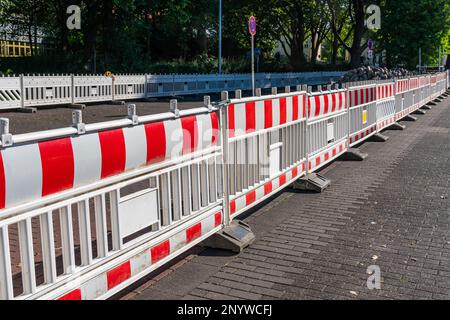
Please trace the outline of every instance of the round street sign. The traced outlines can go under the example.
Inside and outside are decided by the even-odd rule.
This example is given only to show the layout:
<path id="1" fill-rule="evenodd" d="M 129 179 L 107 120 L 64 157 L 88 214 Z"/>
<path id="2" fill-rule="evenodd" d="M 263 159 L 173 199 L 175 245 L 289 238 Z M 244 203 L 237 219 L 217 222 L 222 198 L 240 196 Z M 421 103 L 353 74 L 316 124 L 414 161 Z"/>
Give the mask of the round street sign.
<path id="1" fill-rule="evenodd" d="M 254 16 L 251 16 L 249 19 L 249 31 L 252 36 L 255 36 L 257 31 L 256 22 L 256 20 Z"/>

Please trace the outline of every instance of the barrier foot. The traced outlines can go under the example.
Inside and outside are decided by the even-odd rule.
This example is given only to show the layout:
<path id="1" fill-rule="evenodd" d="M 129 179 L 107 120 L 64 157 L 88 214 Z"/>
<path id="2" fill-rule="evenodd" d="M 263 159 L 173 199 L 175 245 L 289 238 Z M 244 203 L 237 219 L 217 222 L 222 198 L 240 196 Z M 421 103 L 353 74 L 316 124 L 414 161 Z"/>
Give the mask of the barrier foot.
<path id="1" fill-rule="evenodd" d="M 253 243 L 255 239 L 255 235 L 251 230 L 248 224 L 238 220 L 234 220 L 226 227 L 219 232 L 213 235 L 202 242 L 201 245 L 205 247 L 230 251 L 237 253 L 241 253 L 243 249 L 247 247 Z"/>
<path id="2" fill-rule="evenodd" d="M 437 97 L 434 101 L 438 103 L 442 102 L 443 100 L 439 97 L 438 99 Z"/>
<path id="3" fill-rule="evenodd" d="M 127 103 L 124 101 L 119 101 L 113 100 L 115 101 L 110 101 L 110 104 L 113 105 L 124 105 Z"/>
<path id="4" fill-rule="evenodd" d="M 417 109 L 417 110 L 413 112 L 413 114 L 424 115 L 426 114 L 426 111 L 419 109 Z"/>
<path id="5" fill-rule="evenodd" d="M 411 115 L 408 115 L 404 118 L 402 119 L 405 121 L 417 121 L 417 118 Z"/>
<path id="6" fill-rule="evenodd" d="M 70 109 L 83 110 L 87 107 L 86 106 L 85 104 L 71 104 L 68 106 Z"/>
<path id="7" fill-rule="evenodd" d="M 386 136 L 380 133 L 377 133 L 375 134 L 369 138 L 369 141 L 376 142 L 385 142 L 389 140 L 389 137 Z"/>
<path id="8" fill-rule="evenodd" d="M 367 153 L 363 153 L 358 149 L 354 148 L 350 148 L 349 150 L 340 157 L 340 160 L 347 161 L 361 161 L 365 160 L 368 156 L 368 154 Z"/>
<path id="9" fill-rule="evenodd" d="M 420 108 L 421 109 L 426 110 L 430 110 L 433 108 L 429 105 L 425 105 Z"/>
<path id="10" fill-rule="evenodd" d="M 301 178 L 294 182 L 293 187 L 294 190 L 314 192 L 320 193 L 330 186 L 331 182 L 330 180 L 316 173 L 313 173 Z"/>
<path id="11" fill-rule="evenodd" d="M 25 107 L 18 109 L 19 112 L 26 113 L 35 113 L 37 112 L 37 108 L 29 107 Z"/>
<path id="12" fill-rule="evenodd" d="M 435 106 L 438 104 L 432 101 L 426 104 L 429 106 Z"/>
<path id="13" fill-rule="evenodd" d="M 401 124 L 397 122 L 391 125 L 391 126 L 386 129 L 390 130 L 405 130 L 406 128 L 406 126 Z"/>

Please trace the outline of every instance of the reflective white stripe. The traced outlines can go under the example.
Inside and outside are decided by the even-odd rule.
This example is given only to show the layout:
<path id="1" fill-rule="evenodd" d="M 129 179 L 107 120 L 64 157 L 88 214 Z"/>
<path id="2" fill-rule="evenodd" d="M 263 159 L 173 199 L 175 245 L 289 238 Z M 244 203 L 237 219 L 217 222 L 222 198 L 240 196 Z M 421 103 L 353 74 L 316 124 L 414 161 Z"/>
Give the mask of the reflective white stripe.
<path id="1" fill-rule="evenodd" d="M 148 268 L 151 264 L 151 257 L 150 250 L 147 250 L 137 255 L 130 260 L 131 272 L 131 276 L 134 276 Z"/>
<path id="2" fill-rule="evenodd" d="M 246 206 L 246 196 L 244 195 L 245 196 L 241 196 L 241 197 L 236 199 L 236 212 L 237 212 L 245 208 Z"/>
<path id="3" fill-rule="evenodd" d="M 5 177 L 6 197 L 5 201 L 6 207 L 22 203 L 42 197 L 42 174 L 41 159 L 38 144 L 34 144 L 14 147 L 3 150 L 2 153 L 4 167 Z"/>
<path id="4" fill-rule="evenodd" d="M 287 115 L 286 118 L 288 123 L 293 121 L 293 98 L 291 97 L 287 97 L 286 102 Z"/>
<path id="5" fill-rule="evenodd" d="M 206 234 L 206 233 L 215 228 L 215 214 L 211 215 L 201 222 L 201 231 L 202 235 Z"/>
<path id="6" fill-rule="evenodd" d="M 142 126 L 137 126 L 123 129 L 124 136 L 126 149 L 126 170 L 135 169 L 140 167 L 146 164 L 147 152 L 147 146 L 145 130 L 144 126 L 140 125 Z"/>
<path id="7" fill-rule="evenodd" d="M 280 125 L 280 103 L 279 99 L 272 99 L 272 126 L 274 127 Z"/>
<path id="8" fill-rule="evenodd" d="M 212 128 L 211 115 L 209 114 L 206 114 L 202 115 L 198 115 L 196 116 L 197 120 L 198 138 L 198 145 L 197 149 L 202 150 L 207 148 L 211 146 L 213 133 Z"/>
<path id="9" fill-rule="evenodd" d="M 166 142 L 166 160 L 176 158 L 182 156 L 183 144 L 183 132 L 180 118 L 175 120 L 164 121 L 165 134 Z"/>
<path id="10" fill-rule="evenodd" d="M 83 300 L 93 300 L 100 296 L 104 294 L 108 291 L 107 282 L 107 275 L 108 274 L 104 273 L 95 278 L 83 284 L 81 288 L 81 295 Z"/>
<path id="11" fill-rule="evenodd" d="M 256 130 L 263 130 L 265 126 L 265 107 L 264 101 L 257 101 L 255 104 L 256 121 L 255 124 Z"/>
<path id="12" fill-rule="evenodd" d="M 186 243 L 186 230 L 183 230 L 183 231 L 176 234 L 171 237 L 170 238 L 170 253 L 172 253 L 182 248 Z"/>
<path id="13" fill-rule="evenodd" d="M 246 120 L 245 103 L 240 103 L 242 104 L 235 104 L 234 112 L 235 124 L 235 135 L 237 136 L 242 135 L 246 133 Z"/>
<path id="14" fill-rule="evenodd" d="M 258 200 L 264 197 L 264 184 L 263 186 L 256 189 L 256 200 Z"/>
<path id="15" fill-rule="evenodd" d="M 74 187 L 77 187 L 86 184 L 98 181 L 101 176 L 101 170 L 102 160 L 100 143 L 98 133 L 90 134 L 78 136 L 71 139 L 74 157 Z"/>

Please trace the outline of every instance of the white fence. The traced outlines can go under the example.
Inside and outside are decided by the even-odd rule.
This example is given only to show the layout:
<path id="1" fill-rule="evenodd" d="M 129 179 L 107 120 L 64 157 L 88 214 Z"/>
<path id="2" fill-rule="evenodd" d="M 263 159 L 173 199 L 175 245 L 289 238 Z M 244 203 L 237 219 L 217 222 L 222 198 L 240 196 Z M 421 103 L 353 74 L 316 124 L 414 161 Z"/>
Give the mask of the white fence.
<path id="1" fill-rule="evenodd" d="M 193 75 L 114 75 L 110 77 L 99 75 L 90 76 L 86 75 L 47 75 L 8 77 L 0 77 L 0 109 L 12 109 L 24 107 L 37 107 L 49 105 L 115 101 L 119 100 L 140 99 L 156 97 L 167 97 L 181 95 L 217 93 L 226 90 L 251 90 L 251 77 L 247 74 L 209 75 Z M 300 73 L 256 74 L 256 85 L 261 88 L 295 86 L 302 83 L 314 85 L 327 83 L 332 79 L 338 79 L 343 73 L 341 72 L 312 72 L 308 73 Z"/>
<path id="2" fill-rule="evenodd" d="M 234 219 L 306 174 L 317 170 L 347 152 L 350 147 L 361 142 L 444 93 L 448 86 L 447 73 L 388 82 L 350 84 L 344 88 L 328 88 L 324 91 L 308 92 L 304 87 L 295 92 L 277 93 L 275 88 L 271 95 L 242 98 L 240 91 L 232 101 L 224 94 L 221 102 L 213 106 L 206 100 L 202 108 L 180 111 L 173 107 L 169 113 L 138 117 L 132 107 L 127 119 L 84 125 L 78 121 L 77 126 L 42 132 L 17 135 L 9 135 L 7 121 L 2 119 L 0 159 L 0 299 L 101 299 L 108 298 L 226 226 Z M 85 84 L 78 89 L 78 96 L 91 97 L 93 86 Z M 128 84 L 118 83 L 120 94 L 129 95 Z M 96 89 L 99 95 L 105 91 L 96 83 Z M 59 89 L 67 85 L 61 81 Z"/>

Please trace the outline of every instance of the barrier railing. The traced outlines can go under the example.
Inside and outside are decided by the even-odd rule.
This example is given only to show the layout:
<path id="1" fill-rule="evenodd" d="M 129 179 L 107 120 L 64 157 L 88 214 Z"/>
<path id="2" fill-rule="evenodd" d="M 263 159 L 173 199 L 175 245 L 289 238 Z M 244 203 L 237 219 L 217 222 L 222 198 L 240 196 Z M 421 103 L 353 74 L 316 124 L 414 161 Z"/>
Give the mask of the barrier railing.
<path id="1" fill-rule="evenodd" d="M 251 76 L 247 74 L 203 75 L 194 74 L 190 75 L 181 74 L 177 75 L 118 75 L 106 76 L 100 75 L 47 75 L 8 77 L 0 77 L 0 109 L 9 109 L 25 107 L 35 107 L 53 105 L 81 103 L 100 102 L 158 97 L 167 97 L 181 95 L 216 93 L 226 90 L 234 90 L 238 89 L 251 90 Z M 295 86 L 302 83 L 307 83 L 313 85 L 327 83 L 332 79 L 338 79 L 343 73 L 341 72 L 312 72 L 308 73 L 300 73 L 256 74 L 256 83 L 259 88 L 266 88 L 288 86 Z"/>
<path id="2" fill-rule="evenodd" d="M 304 175 L 318 170 L 361 142 L 445 92 L 448 86 L 448 74 L 438 74 L 434 80 L 429 76 L 392 81 L 349 84 L 340 89 L 331 87 L 315 92 L 304 86 L 291 93 L 289 86 L 280 94 L 274 88 L 271 95 L 244 98 L 239 90 L 231 101 L 224 92 L 221 102 L 213 105 L 206 98 L 203 107 L 179 112 L 173 99 L 169 113 L 137 117 L 135 107 L 129 106 L 127 119 L 83 125 L 80 111 L 75 111 L 73 127 L 16 135 L 9 134 L 7 118 L 0 121 L 0 299 L 101 299 L 108 298 L 223 228 L 250 208 L 273 195 Z M 94 85 L 79 86 L 79 96 L 91 97 Z M 131 95 L 127 84 L 116 83 L 122 95 Z M 68 85 L 61 81 L 58 91 L 64 92 Z M 98 92 L 108 94 L 108 89 L 97 87 Z"/>

